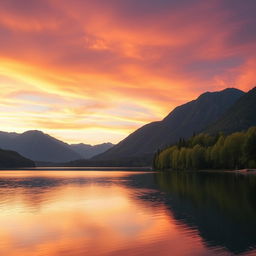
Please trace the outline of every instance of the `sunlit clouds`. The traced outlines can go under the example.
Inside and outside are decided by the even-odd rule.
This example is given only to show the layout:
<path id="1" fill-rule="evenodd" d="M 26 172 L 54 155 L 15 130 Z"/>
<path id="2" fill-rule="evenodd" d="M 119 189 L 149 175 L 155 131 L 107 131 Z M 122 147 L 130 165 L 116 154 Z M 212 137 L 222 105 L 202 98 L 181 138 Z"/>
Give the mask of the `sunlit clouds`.
<path id="1" fill-rule="evenodd" d="M 29 0 L 2 0 L 0 4 L 0 96 L 1 130 L 22 132 L 31 129 L 38 129 L 69 142 L 99 143 L 108 141 L 117 142 L 139 127 L 148 122 L 161 119 L 176 106 L 197 97 L 202 92 L 222 89 L 228 87 L 236 87 L 246 91 L 255 85 L 256 51 L 255 18 L 256 4 L 254 0 L 244 2 L 235 0 L 215 1 L 178 0 L 106 1 Z"/>

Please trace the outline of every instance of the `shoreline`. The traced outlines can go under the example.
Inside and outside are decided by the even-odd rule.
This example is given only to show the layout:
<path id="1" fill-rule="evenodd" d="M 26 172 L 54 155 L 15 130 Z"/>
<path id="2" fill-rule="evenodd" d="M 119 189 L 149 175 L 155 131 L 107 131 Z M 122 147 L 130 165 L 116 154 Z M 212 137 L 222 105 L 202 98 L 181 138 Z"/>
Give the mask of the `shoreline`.
<path id="1" fill-rule="evenodd" d="M 231 172 L 233 172 L 246 175 L 247 174 L 251 174 L 255 175 L 256 173 L 256 169 L 247 168 L 245 169 L 235 170 Z"/>
<path id="2" fill-rule="evenodd" d="M 199 170 L 174 170 L 170 169 L 162 170 L 154 170 L 157 172 L 173 172 L 171 171 L 180 172 L 201 172 L 218 173 L 233 173 L 246 175 L 249 174 L 256 175 L 256 169 L 250 168 L 246 168 L 244 169 L 235 170 L 223 169 L 217 169 Z"/>

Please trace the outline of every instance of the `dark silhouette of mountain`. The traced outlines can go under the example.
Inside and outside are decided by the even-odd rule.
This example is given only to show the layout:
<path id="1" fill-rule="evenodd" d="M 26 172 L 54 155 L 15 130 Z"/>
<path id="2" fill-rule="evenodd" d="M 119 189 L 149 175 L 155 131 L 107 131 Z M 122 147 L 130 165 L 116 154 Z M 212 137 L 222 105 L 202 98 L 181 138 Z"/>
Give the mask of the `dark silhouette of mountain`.
<path id="1" fill-rule="evenodd" d="M 22 155 L 26 157 L 35 161 L 61 162 L 70 161 L 82 158 L 79 154 L 72 150 L 69 145 L 46 134 L 40 131 L 32 130 L 34 131 L 28 131 L 21 134 L 13 133 L 0 132 L 0 148 L 7 149 L 16 151 Z"/>
<path id="2" fill-rule="evenodd" d="M 14 151 L 0 149 L 0 168 L 13 168 L 30 167 L 34 167 L 35 165 L 33 161 L 22 156 L 18 153 Z"/>
<path id="3" fill-rule="evenodd" d="M 70 146 L 72 150 L 76 152 L 80 155 L 85 159 L 88 159 L 94 156 L 102 153 L 114 146 L 114 144 L 110 143 L 104 143 L 96 145 L 93 146 L 88 144 L 81 143 L 79 144 L 71 144 Z"/>
<path id="4" fill-rule="evenodd" d="M 47 162 L 50 166 L 52 162 L 53 163 L 58 163 L 72 161 L 80 159 L 86 159 L 90 158 L 95 155 L 99 154 L 105 151 L 114 145 L 110 143 L 105 143 L 93 146 L 91 145 L 80 143 L 82 144 L 72 144 L 70 145 L 44 133 L 36 130 L 31 130 L 33 131 L 28 131 L 21 134 L 16 133 L 0 132 L 0 148 L 16 151 L 22 155 L 38 163 L 42 164 Z"/>
<path id="5" fill-rule="evenodd" d="M 208 127 L 205 131 L 205 132 L 213 134 L 219 132 L 230 133 L 238 131 L 246 130 L 250 127 L 252 126 L 256 126 L 256 87 L 255 87 L 247 93 L 242 96 L 235 104 L 231 106 L 229 110 L 219 119 L 212 125 Z"/>
<path id="6" fill-rule="evenodd" d="M 130 158 L 126 158 L 110 160 L 101 160 L 87 159 L 83 159 L 62 163 L 60 163 L 56 166 L 75 167 L 148 167 L 149 170 L 151 167 L 151 163 L 149 163 L 148 158 L 149 157 L 132 157 Z M 43 165 L 46 166 L 50 166 L 48 165 Z"/>
<path id="7" fill-rule="evenodd" d="M 159 149 L 171 144 L 175 143 L 181 138 L 188 138 L 194 134 L 201 131 L 211 124 L 215 122 L 245 93 L 235 88 L 229 88 L 219 92 L 207 92 L 198 97 L 197 99 L 177 107 L 166 117 L 161 121 L 149 123 L 137 130 L 122 141 L 104 153 L 101 154 L 92 158 L 92 160 L 99 160 L 97 161 L 124 159 L 135 157 L 145 157 L 149 160 L 146 164 L 150 163 L 154 153 Z"/>

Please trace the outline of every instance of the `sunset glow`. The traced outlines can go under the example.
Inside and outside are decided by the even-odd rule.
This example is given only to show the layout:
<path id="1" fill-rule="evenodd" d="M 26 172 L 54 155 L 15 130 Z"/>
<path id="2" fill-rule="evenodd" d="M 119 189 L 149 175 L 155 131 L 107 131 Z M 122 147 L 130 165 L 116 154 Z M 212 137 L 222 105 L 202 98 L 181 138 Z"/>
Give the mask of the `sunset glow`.
<path id="1" fill-rule="evenodd" d="M 235 0 L 215 0 L 211 1 L 187 0 L 178 1 L 166 0 L 126 0 L 97 0 L 91 1 L 83 0 L 1 0 L 0 5 L 0 93 L 1 131 L 23 132 L 27 130 L 37 129 L 70 143 L 81 142 L 94 144 L 108 141 L 116 143 L 141 126 L 149 122 L 162 119 L 176 106 L 193 99 L 203 92 L 219 90 L 229 87 L 235 87 L 247 91 L 256 85 L 255 71 L 256 67 L 256 21 L 255 16 L 256 4 L 254 0 L 241 1 Z"/>
<path id="2" fill-rule="evenodd" d="M 53 256 L 66 255 L 113 255 L 117 252 L 125 256 L 134 255 L 134 248 L 146 247 L 144 255 L 155 255 L 159 248 L 163 249 L 163 256 L 168 255 L 170 250 L 177 255 L 186 255 L 186 250 L 194 250 L 202 255 L 207 250 L 196 233 L 191 237 L 186 234 L 186 226 L 177 227 L 172 216 L 169 216 L 165 205 L 161 204 L 156 208 L 152 202 L 144 201 L 133 196 L 129 187 L 119 185 L 110 185 L 101 187 L 97 182 L 97 178 L 112 178 L 128 177 L 132 173 L 98 172 L 43 172 L 35 173 L 33 179 L 55 178 L 55 181 L 69 181 L 70 177 L 74 181 L 78 179 L 82 180 L 86 177 L 90 180 L 88 184 L 73 185 L 69 184 L 57 186 L 31 188 L 19 188 L 9 189 L 7 196 L 4 189 L 0 188 L 1 199 L 7 203 L 1 207 L 0 220 L 1 227 L 0 236 L 1 240 L 0 249 L 2 255 L 19 256 L 49 255 Z M 11 171 L 3 173 L 3 179 L 8 178 L 13 182 L 26 181 L 31 180 L 31 172 L 23 173 Z M 149 193 L 148 189 L 137 189 L 137 193 L 143 195 Z M 174 248 L 178 244 L 182 245 L 178 249 Z M 154 212 L 159 213 L 152 218 Z M 32 188 L 34 193 L 30 194 Z M 153 238 L 157 239 L 152 243 Z M 186 242 L 186 247 L 182 246 Z"/>

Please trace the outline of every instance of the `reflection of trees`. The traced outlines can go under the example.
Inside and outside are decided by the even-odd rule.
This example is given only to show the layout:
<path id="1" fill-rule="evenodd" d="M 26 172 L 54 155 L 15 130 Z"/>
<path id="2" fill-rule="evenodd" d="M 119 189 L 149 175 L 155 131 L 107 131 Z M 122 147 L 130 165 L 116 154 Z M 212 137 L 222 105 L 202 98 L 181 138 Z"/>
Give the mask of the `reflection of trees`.
<path id="1" fill-rule="evenodd" d="M 226 173 L 218 173 L 174 172 L 169 173 L 160 173 L 156 174 L 156 179 L 161 189 L 167 191 L 169 195 L 164 201 L 171 210 L 174 217 L 178 220 L 198 229 L 199 233 L 209 246 L 222 246 L 234 253 L 240 253 L 250 249 L 256 245 L 256 200 L 255 196 L 256 192 L 256 176 L 245 176 Z"/>
<path id="2" fill-rule="evenodd" d="M 0 180 L 0 197 L 2 202 L 19 199 L 24 204 L 31 209 L 38 210 L 49 200 L 67 186 L 84 187 L 93 184 L 100 186 L 109 186 L 116 185 L 128 188 L 128 192 L 132 199 L 138 200 L 147 207 L 153 207 L 158 209 L 164 205 L 170 210 L 170 215 L 176 219 L 179 224 L 185 224 L 192 229 L 197 229 L 202 238 L 208 246 L 219 246 L 224 247 L 233 253 L 239 253 L 244 252 L 256 245 L 256 200 L 255 196 L 256 192 L 256 176 L 245 176 L 228 173 L 185 172 L 171 172 L 167 173 L 130 174 L 122 176 L 108 176 L 94 177 L 79 175 L 81 176 L 27 177 L 2 177 Z"/>

